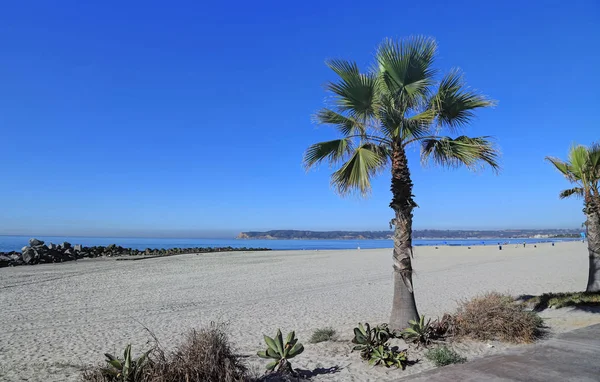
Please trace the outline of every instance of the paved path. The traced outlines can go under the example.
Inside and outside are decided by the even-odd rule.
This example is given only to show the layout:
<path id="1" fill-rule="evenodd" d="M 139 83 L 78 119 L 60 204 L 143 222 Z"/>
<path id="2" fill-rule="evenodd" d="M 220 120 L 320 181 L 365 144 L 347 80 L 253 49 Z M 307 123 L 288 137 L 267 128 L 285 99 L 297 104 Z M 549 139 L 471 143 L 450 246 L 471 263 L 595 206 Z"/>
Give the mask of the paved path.
<path id="1" fill-rule="evenodd" d="M 540 344 L 513 351 L 509 353 L 482 358 L 465 364 L 442 367 L 410 377 L 403 378 L 398 381 L 430 382 L 445 381 L 484 381 L 501 382 L 507 381 L 548 382 L 555 381 L 600 382 L 600 323 L 570 332 L 561 334 Z"/>

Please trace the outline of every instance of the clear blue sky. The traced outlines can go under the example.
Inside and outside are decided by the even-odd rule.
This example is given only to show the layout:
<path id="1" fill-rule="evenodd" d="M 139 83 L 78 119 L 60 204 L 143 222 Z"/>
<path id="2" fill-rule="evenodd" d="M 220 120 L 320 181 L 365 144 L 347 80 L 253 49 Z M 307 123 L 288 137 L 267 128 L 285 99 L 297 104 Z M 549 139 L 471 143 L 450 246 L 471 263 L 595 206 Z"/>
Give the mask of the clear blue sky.
<path id="1" fill-rule="evenodd" d="M 543 160 L 546 155 L 565 156 L 571 142 L 587 144 L 600 139 L 600 74 L 600 4 L 596 1 L 452 1 L 394 1 L 212 2 L 96 1 L 94 5 L 79 1 L 23 1 L 5 2 L 0 13 L 0 234 L 108 234 L 213 235 L 248 230 L 283 229 L 386 229 L 391 217 L 388 174 L 377 179 L 371 199 L 339 198 L 330 188 L 328 167 L 306 173 L 301 166 L 302 153 L 309 144 L 335 136 L 329 128 L 312 125 L 309 116 L 324 104 L 323 83 L 334 78 L 323 62 L 329 58 L 352 58 L 365 68 L 370 63 L 376 46 L 383 38 L 422 34 L 435 37 L 440 45 L 437 65 L 443 72 L 455 66 L 462 68 L 470 85 L 499 101 L 497 107 L 479 114 L 468 134 L 495 136 L 503 152 L 501 175 L 420 167 L 417 151 L 409 153 L 416 194 L 415 228 L 577 228 L 583 220 L 580 200 L 562 201 L 556 196 L 568 183 Z"/>

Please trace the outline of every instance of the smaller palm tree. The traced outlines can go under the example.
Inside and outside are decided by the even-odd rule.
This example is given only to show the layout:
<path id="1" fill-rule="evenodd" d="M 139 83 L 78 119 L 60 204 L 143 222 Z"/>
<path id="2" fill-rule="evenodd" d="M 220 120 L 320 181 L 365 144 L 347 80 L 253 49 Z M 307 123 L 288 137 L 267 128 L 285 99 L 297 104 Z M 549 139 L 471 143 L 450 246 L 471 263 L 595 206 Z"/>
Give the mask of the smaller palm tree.
<path id="1" fill-rule="evenodd" d="M 581 145 L 573 145 L 569 152 L 567 162 L 553 157 L 545 157 L 548 161 L 554 165 L 557 170 L 563 174 L 574 187 L 562 191 L 559 195 L 561 199 L 574 196 L 582 198 L 584 202 L 584 207 L 583 211 L 587 218 L 585 223 L 587 234 L 589 258 L 589 275 L 586 291 L 591 292 L 600 292 L 600 173 L 600 144 L 595 143 L 588 147 Z"/>

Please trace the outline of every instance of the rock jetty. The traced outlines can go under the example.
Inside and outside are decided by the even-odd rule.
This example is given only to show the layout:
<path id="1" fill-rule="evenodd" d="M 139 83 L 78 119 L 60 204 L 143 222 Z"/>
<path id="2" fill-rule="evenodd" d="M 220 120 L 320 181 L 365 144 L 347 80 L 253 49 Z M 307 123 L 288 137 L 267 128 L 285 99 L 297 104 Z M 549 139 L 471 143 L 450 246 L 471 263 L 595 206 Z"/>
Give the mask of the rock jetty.
<path id="1" fill-rule="evenodd" d="M 76 260 L 86 258 L 128 256 L 170 256 L 179 254 L 200 253 L 242 251 L 267 251 L 271 249 L 267 248 L 257 248 L 209 247 L 155 249 L 147 248 L 143 250 L 122 247 L 115 244 L 111 244 L 107 246 L 101 246 L 85 247 L 80 244 L 72 245 L 66 241 L 61 244 L 45 244 L 44 241 L 33 238 L 29 240 L 29 245 L 22 248 L 20 252 L 16 251 L 6 252 L 0 252 L 0 268 L 4 267 L 22 265 L 32 265 L 46 263 L 56 263 Z"/>

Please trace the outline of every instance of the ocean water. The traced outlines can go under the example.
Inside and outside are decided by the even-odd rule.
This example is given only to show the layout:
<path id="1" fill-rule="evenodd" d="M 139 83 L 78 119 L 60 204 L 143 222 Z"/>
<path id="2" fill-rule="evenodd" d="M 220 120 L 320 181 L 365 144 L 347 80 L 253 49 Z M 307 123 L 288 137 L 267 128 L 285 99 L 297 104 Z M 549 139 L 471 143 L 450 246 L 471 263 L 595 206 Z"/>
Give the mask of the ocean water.
<path id="1" fill-rule="evenodd" d="M 364 249 L 387 248 L 393 248 L 393 240 L 249 240 L 227 239 L 197 239 L 163 238 L 85 237 L 77 237 L 35 236 L 41 240 L 50 243 L 58 244 L 66 241 L 72 244 L 81 244 L 85 246 L 105 246 L 111 244 L 116 244 L 123 247 L 137 249 L 154 248 L 180 248 L 203 247 L 232 247 L 236 248 L 245 247 L 256 247 L 269 248 L 275 250 L 315 250 L 338 249 L 355 249 L 360 247 Z M 513 244 L 526 242 L 530 243 L 569 241 L 573 239 L 503 239 L 496 239 L 446 240 L 442 239 L 434 240 L 413 240 L 413 245 L 434 245 L 439 246 L 443 245 L 460 246 L 489 245 L 497 245 L 499 242 Z M 23 246 L 28 245 L 29 236 L 0 236 L 0 252 L 19 251 Z"/>

